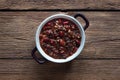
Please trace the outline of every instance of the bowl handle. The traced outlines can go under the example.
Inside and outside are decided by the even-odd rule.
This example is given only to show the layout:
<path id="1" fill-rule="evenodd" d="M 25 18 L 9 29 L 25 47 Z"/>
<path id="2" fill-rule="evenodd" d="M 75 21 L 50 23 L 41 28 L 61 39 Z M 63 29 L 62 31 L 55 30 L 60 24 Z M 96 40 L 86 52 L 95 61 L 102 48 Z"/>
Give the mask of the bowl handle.
<path id="1" fill-rule="evenodd" d="M 84 15 L 79 13 L 80 14 L 76 14 L 75 13 L 74 18 L 80 17 L 84 20 L 86 24 L 85 23 L 84 30 L 86 30 L 89 26 L 89 21 L 88 20 Z"/>
<path id="2" fill-rule="evenodd" d="M 46 59 L 44 58 L 39 58 L 41 59 L 37 58 L 37 57 L 35 53 L 37 50 L 36 46 L 32 51 L 31 54 L 33 58 L 34 60 L 35 58 L 35 61 L 39 63 L 40 64 L 41 64 L 45 63 Z"/>

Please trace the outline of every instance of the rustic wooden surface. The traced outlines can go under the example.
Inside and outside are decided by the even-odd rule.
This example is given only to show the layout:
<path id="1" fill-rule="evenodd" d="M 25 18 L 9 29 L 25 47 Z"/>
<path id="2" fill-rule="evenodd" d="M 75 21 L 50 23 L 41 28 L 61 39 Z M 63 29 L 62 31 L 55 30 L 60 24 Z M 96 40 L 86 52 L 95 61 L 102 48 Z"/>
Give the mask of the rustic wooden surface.
<path id="1" fill-rule="evenodd" d="M 54 80 L 106 80 L 120 80 L 120 26 L 120 1 L 118 0 L 87 0 L 89 1 L 81 0 L 63 0 L 65 1 L 50 0 L 0 0 L 0 80 Z M 42 65 L 37 64 L 32 58 L 30 54 L 35 45 L 35 41 L 34 39 L 36 30 L 38 26 L 41 22 L 42 21 L 49 16 L 57 13 L 61 13 L 61 10 L 65 10 L 65 14 L 73 15 L 77 13 L 82 13 L 89 19 L 90 23 L 90 27 L 85 31 L 86 35 L 86 41 L 85 46 L 82 52 L 76 59 L 71 62 L 63 64 L 57 64 L 49 62 L 46 63 Z M 77 19 L 84 25 L 83 21 L 79 18 Z"/>
<path id="2" fill-rule="evenodd" d="M 87 9 L 85 10 L 94 9 L 98 9 L 96 10 L 101 9 L 107 10 L 109 9 L 114 10 L 112 9 L 117 10 L 119 10 L 120 8 L 120 1 L 118 0 L 98 0 L 100 1 L 96 0 L 0 0 L 0 9 L 13 9 L 17 10 L 15 9 L 24 10 L 22 9 L 26 10 L 31 9 L 39 10 L 54 9 L 61 9 L 59 10 L 68 9 Z"/>
<path id="3" fill-rule="evenodd" d="M 49 62 L 42 65 L 37 64 L 34 60 L 30 59 L 21 59 L 19 60 L 17 59 L 13 60 L 0 60 L 0 64 L 3 64 L 0 67 L 0 79 L 3 80 L 119 80 L 120 78 L 120 61 L 118 60 L 74 60 L 73 62 L 64 64 L 56 64 Z"/>

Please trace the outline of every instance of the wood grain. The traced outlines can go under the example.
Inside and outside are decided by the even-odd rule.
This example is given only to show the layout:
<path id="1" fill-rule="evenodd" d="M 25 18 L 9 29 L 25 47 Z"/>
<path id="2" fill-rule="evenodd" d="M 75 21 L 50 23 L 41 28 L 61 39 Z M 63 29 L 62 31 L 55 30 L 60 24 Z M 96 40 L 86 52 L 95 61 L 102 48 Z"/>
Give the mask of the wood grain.
<path id="1" fill-rule="evenodd" d="M 43 20 L 47 17 L 58 12 L 0 12 L 0 58 L 31 58 L 31 51 L 34 47 L 35 46 L 35 42 L 34 37 L 35 39 L 35 33 L 38 26 L 41 22 Z M 120 56 L 120 34 L 120 15 L 119 17 L 120 12 L 80 12 L 83 13 L 89 19 L 90 23 L 90 27 L 85 31 L 86 33 L 86 41 L 85 46 L 81 54 L 78 58 L 118 58 L 119 60 Z M 66 13 L 66 14 L 73 15 L 77 12 L 68 12 L 70 13 Z M 79 17 L 78 19 L 84 26 L 82 19 L 81 21 Z"/>
<path id="2" fill-rule="evenodd" d="M 118 0 L 86 0 L 88 1 L 84 0 L 0 0 L 0 9 L 5 9 L 20 10 L 24 10 L 33 9 L 40 10 L 51 9 L 55 9 L 59 10 L 58 9 L 62 10 L 71 9 L 77 9 L 92 10 L 90 9 L 95 10 L 93 9 L 102 10 L 120 10 L 120 1 Z"/>
<path id="3" fill-rule="evenodd" d="M 120 11 L 120 0 L 0 0 L 0 80 L 120 80 Z M 37 28 L 42 21 L 49 16 L 58 13 L 62 13 L 58 11 L 62 11 L 65 10 L 66 12 L 65 14 L 73 15 L 77 13 L 82 13 L 87 17 L 90 22 L 90 27 L 85 31 L 86 35 L 86 41 L 85 46 L 81 54 L 77 58 L 72 61 L 68 63 L 62 64 L 56 64 L 51 62 L 47 62 L 43 65 L 39 65 L 31 56 L 31 51 L 35 46 L 35 41 L 34 39 Z M 84 25 L 84 21 L 80 18 L 76 18 L 81 22 L 83 26 Z M 38 53 L 37 55 L 41 57 Z M 80 12 L 83 11 L 85 12 Z"/>
<path id="4" fill-rule="evenodd" d="M 37 79 L 46 80 L 64 80 L 96 80 L 119 80 L 120 78 L 119 73 L 120 75 L 120 60 L 75 60 L 72 62 L 64 64 L 56 64 L 48 62 L 42 65 L 37 64 L 35 61 L 30 59 L 26 60 L 22 59 L 24 60 L 0 60 L 0 79 L 3 80 L 39 80 Z"/>

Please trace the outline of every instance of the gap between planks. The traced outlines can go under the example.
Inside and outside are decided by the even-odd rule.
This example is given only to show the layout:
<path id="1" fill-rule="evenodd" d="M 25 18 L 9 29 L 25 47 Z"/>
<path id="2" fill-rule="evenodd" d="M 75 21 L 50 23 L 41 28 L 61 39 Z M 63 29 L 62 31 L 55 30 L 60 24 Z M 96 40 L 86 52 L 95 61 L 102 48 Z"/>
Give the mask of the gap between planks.
<path id="1" fill-rule="evenodd" d="M 120 60 L 120 58 L 76 58 L 73 60 Z M 0 58 L 0 60 L 32 60 L 34 58 L 28 57 L 29 58 L 25 58 L 21 57 L 23 58 Z M 40 59 L 40 58 L 39 57 L 39 59 Z"/>
<path id="2" fill-rule="evenodd" d="M 111 10 L 107 9 L 109 10 L 105 9 L 25 9 L 27 10 L 23 9 L 18 10 L 20 9 L 0 9 L 0 12 L 28 12 L 32 11 L 37 12 L 41 11 L 42 12 L 47 12 L 45 11 L 50 12 L 69 12 L 73 11 L 78 12 L 76 11 L 80 12 L 79 11 L 89 12 L 93 11 L 91 12 L 120 12 L 120 10 Z"/>

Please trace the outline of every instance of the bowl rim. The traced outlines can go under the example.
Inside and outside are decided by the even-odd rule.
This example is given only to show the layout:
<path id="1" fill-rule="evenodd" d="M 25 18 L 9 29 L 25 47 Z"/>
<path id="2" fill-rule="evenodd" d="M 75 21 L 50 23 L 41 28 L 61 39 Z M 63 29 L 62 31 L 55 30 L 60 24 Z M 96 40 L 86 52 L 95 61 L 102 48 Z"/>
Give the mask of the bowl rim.
<path id="1" fill-rule="evenodd" d="M 68 62 L 72 60 L 78 56 L 81 52 L 83 49 L 85 42 L 85 33 L 83 28 L 81 24 L 78 20 L 71 16 L 61 13 L 59 14 L 55 14 L 49 17 L 42 21 L 40 25 L 39 25 L 37 30 L 36 33 L 35 38 L 36 46 L 40 54 L 46 59 L 52 62 L 59 63 L 63 63 Z M 64 18 L 69 20 L 75 23 L 78 27 L 80 31 L 81 36 L 82 38 L 81 37 L 81 42 L 79 47 L 77 51 L 72 55 L 68 57 L 65 59 L 57 59 L 53 58 L 46 54 L 42 48 L 41 48 L 40 44 L 39 40 L 40 41 L 39 37 L 42 27 L 49 21 L 53 19 L 57 19 L 55 18 Z"/>

